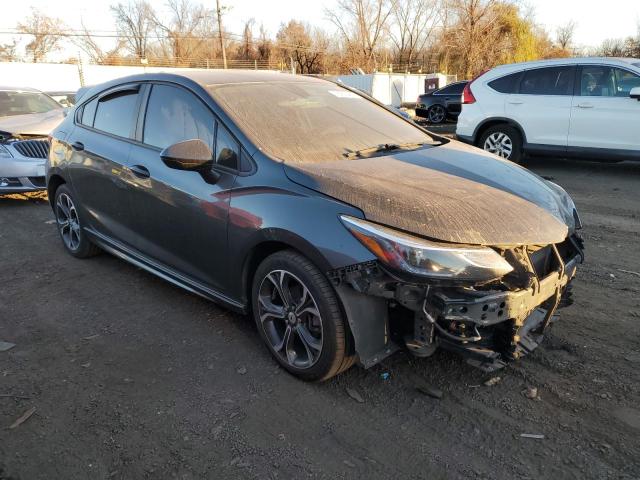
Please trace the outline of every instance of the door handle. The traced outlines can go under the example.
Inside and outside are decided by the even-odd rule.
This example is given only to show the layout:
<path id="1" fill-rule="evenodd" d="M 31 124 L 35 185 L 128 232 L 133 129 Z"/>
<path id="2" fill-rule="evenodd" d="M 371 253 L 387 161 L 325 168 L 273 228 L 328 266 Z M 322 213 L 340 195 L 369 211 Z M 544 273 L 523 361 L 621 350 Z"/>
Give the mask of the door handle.
<path id="1" fill-rule="evenodd" d="M 515 105 L 520 105 L 524 103 L 523 101 L 516 100 L 512 100 L 507 102 L 510 104 Z"/>
<path id="2" fill-rule="evenodd" d="M 587 103 L 580 103 L 576 105 L 578 109 L 579 108 L 593 108 L 594 106 L 593 104 Z"/>
<path id="3" fill-rule="evenodd" d="M 131 172 L 137 177 L 145 179 L 150 177 L 150 173 L 148 169 L 145 167 L 141 165 L 135 165 L 130 167 Z"/>
<path id="4" fill-rule="evenodd" d="M 80 142 L 75 142 L 71 144 L 72 149 L 76 151 L 83 151 L 84 149 L 84 144 Z"/>

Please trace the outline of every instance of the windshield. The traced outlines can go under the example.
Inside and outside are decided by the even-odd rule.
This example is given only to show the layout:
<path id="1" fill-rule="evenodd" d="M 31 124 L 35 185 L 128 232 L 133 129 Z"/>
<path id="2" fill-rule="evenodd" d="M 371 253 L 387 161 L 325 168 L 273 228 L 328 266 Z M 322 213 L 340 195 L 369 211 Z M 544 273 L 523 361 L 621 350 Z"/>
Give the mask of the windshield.
<path id="1" fill-rule="evenodd" d="M 359 95 L 332 83 L 318 80 L 306 81 L 213 85 L 208 88 L 214 98 L 227 112 L 248 137 L 268 155 L 286 162 L 317 162 L 339 160 L 346 160 L 349 153 L 378 146 L 410 144 L 437 144 L 428 134 L 380 106 Z"/>
<path id="2" fill-rule="evenodd" d="M 22 115 L 36 113 L 42 113 L 62 108 L 56 101 L 44 94 L 35 92 L 7 91 L 0 91 L 0 117 Z"/>

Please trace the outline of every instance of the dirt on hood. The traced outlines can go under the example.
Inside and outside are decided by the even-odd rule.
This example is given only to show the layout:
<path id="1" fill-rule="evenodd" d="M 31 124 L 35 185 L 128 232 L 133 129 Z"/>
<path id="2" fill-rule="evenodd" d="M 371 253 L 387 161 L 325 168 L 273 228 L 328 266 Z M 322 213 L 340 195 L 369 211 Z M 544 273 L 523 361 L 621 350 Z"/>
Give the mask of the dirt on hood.
<path id="1" fill-rule="evenodd" d="M 500 160 L 454 141 L 448 145 L 378 157 L 326 162 L 285 164 L 285 171 L 291 180 L 361 209 L 366 219 L 440 241 L 467 244 L 502 246 L 560 243 L 565 239 L 570 227 L 566 220 L 572 213 L 568 213 L 560 193 L 551 187 L 541 178 L 510 162 Z"/>

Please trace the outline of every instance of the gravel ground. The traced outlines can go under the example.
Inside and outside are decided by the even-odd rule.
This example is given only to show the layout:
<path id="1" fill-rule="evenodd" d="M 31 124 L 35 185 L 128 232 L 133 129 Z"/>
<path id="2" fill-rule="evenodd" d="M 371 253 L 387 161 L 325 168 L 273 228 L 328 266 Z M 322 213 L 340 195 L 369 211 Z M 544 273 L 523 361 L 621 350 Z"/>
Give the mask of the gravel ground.
<path id="1" fill-rule="evenodd" d="M 484 382 L 493 377 L 471 368 L 457 357 L 442 351 L 426 360 L 399 353 L 370 370 L 355 368 L 324 384 L 303 384 L 276 367 L 249 319 L 236 315 L 106 254 L 84 262 L 66 255 L 58 238 L 49 205 L 41 198 L 16 196 L 0 199 L 0 340 L 17 344 L 0 355 L 0 479 L 265 478 L 492 478 L 640 479 L 640 357 L 638 327 L 640 320 L 640 163 L 597 164 L 550 159 L 529 161 L 530 168 L 562 185 L 572 194 L 582 215 L 588 257 L 574 285 L 575 304 L 564 310 L 542 345 L 534 354 L 498 373 L 500 380 L 488 387 Z M 414 389 L 418 378 L 443 391 L 442 399 L 431 398 Z M 33 414 L 16 428 L 9 427 L 29 411 Z M 541 435 L 545 438 L 525 438 L 520 434 Z"/>

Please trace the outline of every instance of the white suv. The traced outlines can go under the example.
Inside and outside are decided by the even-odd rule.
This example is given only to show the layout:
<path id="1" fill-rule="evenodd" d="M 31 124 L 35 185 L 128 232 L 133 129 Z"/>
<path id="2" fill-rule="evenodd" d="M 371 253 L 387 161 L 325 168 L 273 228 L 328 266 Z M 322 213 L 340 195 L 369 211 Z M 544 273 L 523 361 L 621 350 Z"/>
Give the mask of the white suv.
<path id="1" fill-rule="evenodd" d="M 640 159 L 640 60 L 615 58 L 572 58 L 540 61 L 499 66 L 481 75 L 467 85 L 462 96 L 462 111 L 458 121 L 456 133 L 459 139 L 516 162 L 521 160 L 523 153 L 530 153 L 615 160 Z"/>

